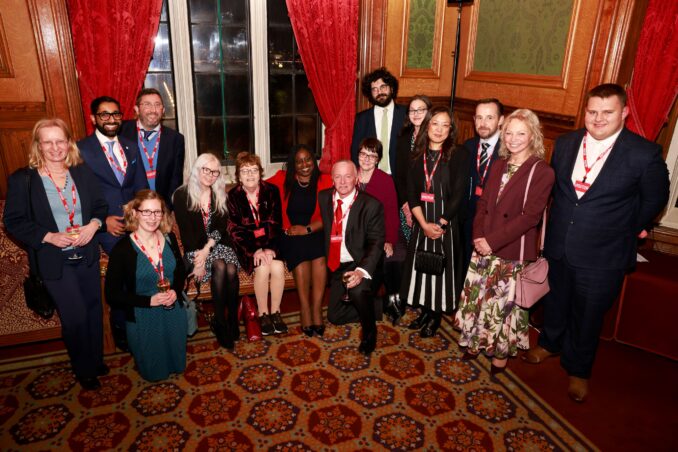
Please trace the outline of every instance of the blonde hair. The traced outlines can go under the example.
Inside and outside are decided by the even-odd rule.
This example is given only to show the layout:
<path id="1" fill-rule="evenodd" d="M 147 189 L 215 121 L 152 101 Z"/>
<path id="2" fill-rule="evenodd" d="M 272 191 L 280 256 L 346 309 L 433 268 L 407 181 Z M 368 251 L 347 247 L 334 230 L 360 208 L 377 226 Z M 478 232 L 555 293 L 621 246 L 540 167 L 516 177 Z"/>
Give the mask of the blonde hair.
<path id="1" fill-rule="evenodd" d="M 144 189 L 139 191 L 138 191 L 133 199 L 123 206 L 125 225 L 125 230 L 132 232 L 136 231 L 138 228 L 138 222 L 135 213 L 144 201 L 151 200 L 158 200 L 161 205 L 161 209 L 163 213 L 159 227 L 160 231 L 165 234 L 171 231 L 173 226 L 173 220 L 171 216 L 164 200 L 158 193 L 149 189 Z"/>
<path id="2" fill-rule="evenodd" d="M 244 166 L 256 166 L 259 171 L 260 180 L 263 180 L 264 173 L 260 158 L 256 154 L 252 154 L 246 151 L 242 151 L 236 155 L 236 169 L 235 174 L 237 182 L 240 183 L 240 176 L 239 178 L 240 169 Z"/>
<path id="3" fill-rule="evenodd" d="M 209 163 L 218 163 L 220 174 L 212 186 L 212 193 L 214 194 L 216 205 L 214 207 L 219 214 L 224 215 L 227 213 L 227 196 L 225 187 L 226 183 L 225 179 L 219 159 L 214 154 L 208 153 L 202 153 L 196 160 L 191 170 L 186 184 L 187 192 L 188 210 L 193 211 L 200 211 L 200 173 L 203 167 Z"/>
<path id="4" fill-rule="evenodd" d="M 544 160 L 545 152 L 543 141 L 543 135 L 538 117 L 535 113 L 528 109 L 518 109 L 511 113 L 504 121 L 501 131 L 501 142 L 499 152 L 499 156 L 503 158 L 508 158 L 510 154 L 506 146 L 504 134 L 509 125 L 512 120 L 520 120 L 526 125 L 530 132 L 531 136 L 529 147 L 530 154 Z"/>
<path id="5" fill-rule="evenodd" d="M 67 167 L 75 166 L 83 162 L 69 127 L 61 118 L 45 118 L 36 122 L 32 131 L 32 140 L 28 157 L 30 168 L 42 168 L 45 162 L 40 147 L 40 131 L 45 128 L 56 127 L 62 130 L 68 142 L 68 152 L 66 156 L 65 163 Z"/>

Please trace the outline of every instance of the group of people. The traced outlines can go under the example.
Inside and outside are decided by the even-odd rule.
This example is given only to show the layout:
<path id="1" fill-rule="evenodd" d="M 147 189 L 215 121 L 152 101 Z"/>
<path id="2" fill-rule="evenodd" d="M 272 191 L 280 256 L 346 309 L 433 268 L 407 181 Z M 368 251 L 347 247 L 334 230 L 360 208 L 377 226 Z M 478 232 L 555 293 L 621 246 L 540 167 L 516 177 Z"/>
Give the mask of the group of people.
<path id="1" fill-rule="evenodd" d="M 634 265 L 636 237 L 649 227 L 668 199 L 668 173 L 659 147 L 623 128 L 628 109 L 624 89 L 610 83 L 592 89 L 585 99 L 585 128 L 557 139 L 550 166 L 545 160 L 544 138 L 537 115 L 521 108 L 505 116 L 499 99 L 480 99 L 474 114 L 476 137 L 457 147 L 454 117 L 446 107 L 434 106 L 426 95 L 414 95 L 407 106 L 396 104 L 398 80 L 383 67 L 362 79 L 362 92 L 374 106 L 356 115 L 350 159 L 335 162 L 329 175 L 320 173 L 313 151 L 302 144 L 291 150 L 285 167 L 266 181 L 259 157 L 245 152 L 236 155 L 236 184 L 227 194 L 225 173 L 218 158 L 208 153 L 199 156 L 182 184 L 184 145 L 182 135 L 160 124 L 164 110 L 160 94 L 152 89 L 141 90 L 136 103 L 137 120 L 123 122 L 118 101 L 107 96 L 93 100 L 90 115 L 96 132 L 76 144 L 66 124 L 59 119 L 40 120 L 34 128 L 28 168 L 10 176 L 4 221 L 9 232 L 30 249 L 31 269 L 42 276 L 60 314 L 64 340 L 78 381 L 86 390 L 99 388 L 98 376 L 109 373 L 102 356 L 102 313 L 99 282 L 99 243 L 109 256 L 105 290 L 117 346 L 132 353 L 141 376 L 153 382 L 183 371 L 186 364 L 186 309 L 181 297 L 188 275 L 210 286 L 215 311 L 210 326 L 220 346 L 231 349 L 239 338 L 239 270 L 252 275 L 261 334 L 269 335 L 289 332 L 280 312 L 286 268 L 293 274 L 300 303 L 301 333 L 311 337 L 325 334 L 322 306 L 328 280 L 330 286 L 327 320 L 333 324 L 360 322 L 362 333 L 358 351 L 369 356 L 377 346 L 377 321 L 384 314 L 397 325 L 409 304 L 419 313 L 407 326 L 425 338 L 435 336 L 444 314 L 452 315 L 465 361 L 484 353 L 492 360 L 491 374 L 501 373 L 518 350 L 529 350 L 521 357 L 533 365 L 557 354 L 570 377 L 568 393 L 574 400 L 584 401 L 603 317 L 619 293 L 625 272 Z M 529 312 L 515 303 L 516 278 L 524 266 L 538 257 L 540 228 L 546 228 L 545 254 L 549 261 L 551 290 L 544 300 L 545 322 L 537 346 L 529 348 Z M 549 222 L 541 222 L 550 201 Z M 176 219 L 180 238 L 171 232 Z"/>

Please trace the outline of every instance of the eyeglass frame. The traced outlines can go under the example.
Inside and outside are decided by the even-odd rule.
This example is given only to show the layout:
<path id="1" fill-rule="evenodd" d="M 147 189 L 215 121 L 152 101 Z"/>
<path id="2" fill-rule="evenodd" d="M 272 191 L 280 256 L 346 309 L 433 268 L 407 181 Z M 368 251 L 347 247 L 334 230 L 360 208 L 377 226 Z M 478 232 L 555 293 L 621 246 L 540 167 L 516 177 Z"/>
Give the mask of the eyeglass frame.
<path id="1" fill-rule="evenodd" d="M 362 150 L 360 152 L 359 150 L 358 156 L 359 158 L 362 157 L 367 159 L 368 158 L 375 161 L 379 160 L 379 155 L 375 153 L 374 154 L 366 152 L 367 151 Z"/>
<path id="2" fill-rule="evenodd" d="M 123 117 L 123 113 L 119 111 L 110 112 L 106 111 L 102 112 L 95 113 L 95 114 L 100 120 L 105 121 L 109 120 L 112 116 L 115 120 L 121 120 Z"/>
<path id="3" fill-rule="evenodd" d="M 260 174 L 260 170 L 257 168 L 241 168 L 239 172 L 240 174 L 245 175 L 251 175 Z"/>
<path id="4" fill-rule="evenodd" d="M 164 211 L 162 210 L 139 209 L 135 209 L 141 216 L 147 218 L 152 216 L 157 217 L 161 217 L 164 215 Z"/>
<path id="5" fill-rule="evenodd" d="M 408 109 L 408 114 L 413 114 L 417 115 L 420 114 L 425 114 L 428 110 L 428 108 L 420 108 L 418 109 Z"/>
<path id="6" fill-rule="evenodd" d="M 204 167 L 201 167 L 202 174 L 207 176 L 218 177 L 221 175 L 221 170 L 212 170 L 208 168 L 203 166 Z"/>

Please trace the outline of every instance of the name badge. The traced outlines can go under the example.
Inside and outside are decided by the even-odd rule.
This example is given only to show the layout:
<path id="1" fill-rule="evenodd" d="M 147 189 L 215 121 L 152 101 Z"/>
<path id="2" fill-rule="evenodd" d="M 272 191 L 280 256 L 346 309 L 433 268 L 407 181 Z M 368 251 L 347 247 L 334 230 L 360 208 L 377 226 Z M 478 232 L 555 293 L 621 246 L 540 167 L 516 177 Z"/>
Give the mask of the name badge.
<path id="1" fill-rule="evenodd" d="M 340 235 L 332 235 L 330 238 L 331 243 L 341 243 L 342 239 L 342 236 Z"/>
<path id="2" fill-rule="evenodd" d="M 265 236 L 265 230 L 263 227 L 255 230 L 254 231 L 254 237 L 257 238 Z"/>
<path id="3" fill-rule="evenodd" d="M 479 197 L 482 196 L 483 191 L 483 187 L 481 186 L 476 186 L 475 191 L 475 195 Z"/>
<path id="4" fill-rule="evenodd" d="M 578 181 L 575 182 L 574 187 L 577 192 L 586 193 L 589 188 L 590 188 L 591 184 L 589 183 L 578 180 Z"/>
<path id="5" fill-rule="evenodd" d="M 420 200 L 424 202 L 434 202 L 435 197 L 434 194 L 430 193 L 422 192 L 421 195 Z"/>
<path id="6" fill-rule="evenodd" d="M 156 176 L 156 170 L 148 170 L 150 171 L 146 171 L 147 180 L 148 179 L 154 179 Z"/>

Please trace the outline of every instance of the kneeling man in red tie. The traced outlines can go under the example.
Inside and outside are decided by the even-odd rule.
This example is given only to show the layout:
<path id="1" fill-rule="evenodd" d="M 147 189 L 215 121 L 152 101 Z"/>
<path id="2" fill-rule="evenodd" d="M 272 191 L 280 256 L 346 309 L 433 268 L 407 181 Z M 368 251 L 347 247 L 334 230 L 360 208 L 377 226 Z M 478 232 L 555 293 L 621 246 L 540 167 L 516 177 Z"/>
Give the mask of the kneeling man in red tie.
<path id="1" fill-rule="evenodd" d="M 348 160 L 342 160 L 335 163 L 332 168 L 333 188 L 321 191 L 318 196 L 325 236 L 325 247 L 327 251 L 327 263 L 331 273 L 328 321 L 338 325 L 360 321 L 362 329 L 362 338 L 359 348 L 360 353 L 369 356 L 376 347 L 377 333 L 373 294 L 371 288 L 371 279 L 382 257 L 385 238 L 383 207 L 379 201 L 356 188 L 358 180 L 357 168 L 354 163 Z"/>

